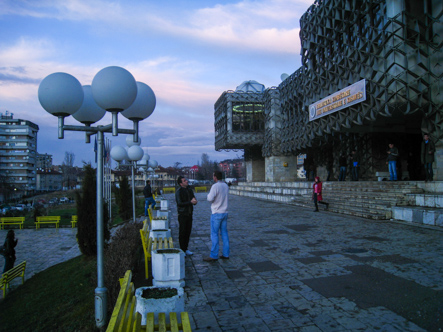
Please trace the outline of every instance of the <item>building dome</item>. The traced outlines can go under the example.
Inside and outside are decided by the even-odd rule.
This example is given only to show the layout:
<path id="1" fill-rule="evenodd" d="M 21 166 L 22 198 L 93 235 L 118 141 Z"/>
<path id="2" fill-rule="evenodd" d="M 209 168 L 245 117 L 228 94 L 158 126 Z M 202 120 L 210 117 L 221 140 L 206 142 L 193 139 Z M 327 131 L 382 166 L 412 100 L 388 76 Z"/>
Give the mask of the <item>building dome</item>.
<path id="1" fill-rule="evenodd" d="M 245 81 L 237 87 L 235 91 L 238 92 L 264 92 L 265 88 L 266 87 L 262 84 L 254 80 L 248 80 L 250 81 Z"/>

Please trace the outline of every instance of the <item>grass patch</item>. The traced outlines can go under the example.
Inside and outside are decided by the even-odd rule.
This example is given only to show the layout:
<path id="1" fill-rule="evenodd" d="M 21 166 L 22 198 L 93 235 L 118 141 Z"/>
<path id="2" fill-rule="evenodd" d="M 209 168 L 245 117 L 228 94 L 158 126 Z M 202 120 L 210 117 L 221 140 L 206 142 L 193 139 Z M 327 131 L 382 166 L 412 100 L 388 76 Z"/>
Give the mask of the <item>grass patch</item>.
<path id="1" fill-rule="evenodd" d="M 51 267 L 35 275 L 7 295 L 5 299 L 0 301 L 0 331 L 95 331 L 95 321 L 94 292 L 96 287 L 93 276 L 96 272 L 96 259 L 80 256 L 70 260 Z"/>

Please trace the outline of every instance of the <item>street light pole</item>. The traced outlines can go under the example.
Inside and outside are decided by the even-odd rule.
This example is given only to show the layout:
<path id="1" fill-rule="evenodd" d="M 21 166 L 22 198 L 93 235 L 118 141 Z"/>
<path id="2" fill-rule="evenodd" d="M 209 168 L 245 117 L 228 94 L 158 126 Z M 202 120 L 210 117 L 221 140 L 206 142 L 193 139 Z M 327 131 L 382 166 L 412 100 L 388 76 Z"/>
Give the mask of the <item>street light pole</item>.
<path id="1" fill-rule="evenodd" d="M 96 321 L 97 327 L 103 327 L 106 319 L 107 299 L 107 290 L 104 283 L 104 262 L 103 258 L 104 240 L 103 199 L 103 145 L 104 135 L 102 131 L 98 131 L 97 134 L 98 137 L 97 142 L 98 145 L 97 150 L 98 155 L 97 158 L 97 204 L 96 208 L 97 214 L 97 287 L 95 290 L 95 305 Z"/>
<path id="2" fill-rule="evenodd" d="M 54 73 L 47 76 L 39 85 L 38 96 L 41 106 L 49 113 L 58 117 L 58 139 L 64 139 L 64 131 L 84 131 L 86 135 L 85 143 L 90 143 L 90 136 L 96 134 L 98 139 L 97 182 L 97 204 L 96 208 L 97 218 L 97 287 L 95 291 L 95 311 L 96 327 L 103 328 L 106 321 L 107 290 L 104 284 L 103 261 L 104 235 L 103 204 L 103 166 L 104 132 L 111 132 L 115 137 L 120 133 L 132 134 L 134 142 L 138 141 L 138 125 L 140 121 L 148 117 L 154 110 L 156 101 L 153 91 L 144 83 L 136 82 L 133 76 L 126 70 L 119 67 L 112 66 L 103 69 L 95 75 L 91 86 L 82 86 L 76 78 L 66 73 Z M 133 122 L 133 129 L 118 129 L 118 112 Z M 104 126 L 91 127 L 92 124 L 100 120 L 107 111 L 112 113 L 112 124 Z M 70 126 L 64 124 L 64 118 L 71 115 L 86 126 Z"/>

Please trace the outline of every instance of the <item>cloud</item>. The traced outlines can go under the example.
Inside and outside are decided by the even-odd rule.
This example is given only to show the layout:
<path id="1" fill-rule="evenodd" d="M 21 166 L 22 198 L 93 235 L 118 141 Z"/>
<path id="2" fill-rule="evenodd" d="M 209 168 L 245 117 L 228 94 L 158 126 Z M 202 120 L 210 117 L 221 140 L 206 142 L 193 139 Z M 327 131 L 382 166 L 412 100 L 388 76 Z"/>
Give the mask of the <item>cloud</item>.
<path id="1" fill-rule="evenodd" d="M 219 4 L 212 7 L 198 8 L 193 8 L 191 3 L 187 8 L 174 11 L 168 6 L 154 5 L 144 1 L 123 3 L 118 1 L 92 0 L 87 1 L 79 0 L 58 1 L 54 0 L 43 1 L 28 3 L 25 9 L 19 6 L 7 5 L 7 12 L 25 16 L 53 18 L 60 20 L 82 21 L 92 25 L 97 29 L 103 29 L 105 24 L 116 29 L 126 29 L 136 34 L 147 34 L 151 35 L 156 32 L 178 37 L 230 48 L 251 52 L 258 50 L 262 52 L 298 54 L 300 48 L 298 34 L 299 34 L 298 23 L 299 18 L 313 1 L 275 0 L 266 0 L 254 1 L 246 0 L 228 4 Z"/>

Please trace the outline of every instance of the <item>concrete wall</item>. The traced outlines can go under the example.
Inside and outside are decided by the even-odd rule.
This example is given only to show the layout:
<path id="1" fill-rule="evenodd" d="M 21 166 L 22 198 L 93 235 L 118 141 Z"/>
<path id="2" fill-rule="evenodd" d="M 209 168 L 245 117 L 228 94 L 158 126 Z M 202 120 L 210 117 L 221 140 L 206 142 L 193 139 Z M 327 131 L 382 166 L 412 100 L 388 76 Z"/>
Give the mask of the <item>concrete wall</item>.
<path id="1" fill-rule="evenodd" d="M 276 182 L 293 181 L 297 180 L 297 156 L 272 156 L 265 158 L 265 168 L 266 172 L 265 179 L 266 182 Z"/>
<path id="2" fill-rule="evenodd" d="M 250 160 L 245 162 L 246 166 L 246 178 L 247 182 L 264 182 L 265 180 L 265 160 L 261 159 L 263 160 Z"/>

